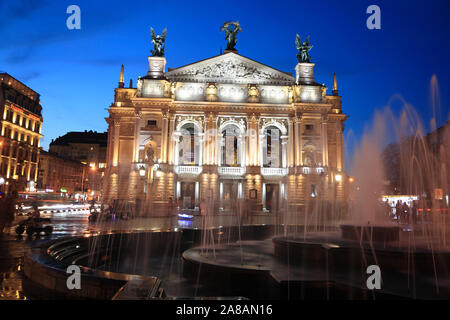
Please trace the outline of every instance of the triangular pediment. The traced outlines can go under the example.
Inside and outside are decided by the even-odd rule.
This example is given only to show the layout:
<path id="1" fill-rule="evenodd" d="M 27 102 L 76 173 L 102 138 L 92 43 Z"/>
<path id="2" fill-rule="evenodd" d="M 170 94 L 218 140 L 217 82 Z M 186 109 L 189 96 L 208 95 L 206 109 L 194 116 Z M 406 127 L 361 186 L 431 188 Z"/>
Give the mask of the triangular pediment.
<path id="1" fill-rule="evenodd" d="M 184 66 L 175 69 L 171 69 L 165 74 L 166 78 L 172 81 L 187 82 L 208 82 L 225 83 L 248 84 L 285 85 L 292 85 L 296 79 L 289 74 L 250 59 L 233 52 L 228 52 L 223 54 L 207 59 Z"/>

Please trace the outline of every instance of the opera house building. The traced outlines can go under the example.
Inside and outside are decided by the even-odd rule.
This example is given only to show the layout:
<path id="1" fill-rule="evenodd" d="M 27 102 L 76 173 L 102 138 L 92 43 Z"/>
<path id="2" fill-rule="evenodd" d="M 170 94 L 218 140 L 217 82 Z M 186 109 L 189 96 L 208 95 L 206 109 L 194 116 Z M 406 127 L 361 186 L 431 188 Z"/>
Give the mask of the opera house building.
<path id="1" fill-rule="evenodd" d="M 252 215 L 271 214 L 288 208 L 292 213 L 301 212 L 318 201 L 336 203 L 345 198 L 347 177 L 344 170 L 343 133 L 346 116 L 343 112 L 334 74 L 331 94 L 327 94 L 327 87 L 315 81 L 313 63 L 301 62 L 295 66 L 295 74 L 284 72 L 241 55 L 235 50 L 227 50 L 222 54 L 176 68 L 166 68 L 166 57 L 148 57 L 148 72 L 137 79 L 136 86 L 125 87 L 123 65 L 118 86 L 115 90 L 114 102 L 109 108 L 108 129 L 107 164 L 104 182 L 104 200 L 109 201 L 117 200 L 134 205 L 141 216 L 164 216 L 180 210 L 198 211 L 202 199 L 214 205 L 214 214 L 228 214 L 239 199 L 244 199 Z"/>

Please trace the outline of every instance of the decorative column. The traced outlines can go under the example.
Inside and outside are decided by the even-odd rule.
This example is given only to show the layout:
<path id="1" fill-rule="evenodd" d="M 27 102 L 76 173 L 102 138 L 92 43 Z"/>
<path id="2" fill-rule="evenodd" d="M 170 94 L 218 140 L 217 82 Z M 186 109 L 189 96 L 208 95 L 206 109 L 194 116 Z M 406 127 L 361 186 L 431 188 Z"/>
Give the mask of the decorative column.
<path id="1" fill-rule="evenodd" d="M 216 157 L 217 157 L 216 147 L 217 141 L 216 143 L 217 127 L 217 114 L 213 113 L 210 113 L 211 125 L 212 132 L 211 133 L 210 140 L 211 138 L 210 147 L 210 152 L 211 150 L 210 157 L 210 164 L 213 165 L 217 165 Z"/>
<path id="2" fill-rule="evenodd" d="M 134 142 L 134 152 L 133 156 L 134 162 L 138 162 L 139 160 L 139 145 L 140 125 L 140 121 L 142 118 L 142 113 L 140 110 L 136 110 L 135 114 L 136 120 L 135 119 Z"/>
<path id="3" fill-rule="evenodd" d="M 174 145 L 174 139 L 173 141 L 174 135 L 173 137 L 174 129 L 174 117 L 173 115 L 169 113 L 168 118 L 168 128 L 169 128 L 168 132 L 167 155 L 167 162 L 170 164 L 174 164 L 174 149 L 173 151 Z"/>
<path id="4" fill-rule="evenodd" d="M 162 118 L 162 124 L 161 143 L 161 163 L 167 163 L 167 151 L 168 129 L 168 124 L 169 112 L 167 111 L 163 111 Z"/>
<path id="5" fill-rule="evenodd" d="M 113 149 L 113 166 L 118 166 L 119 160 L 119 149 L 120 129 L 120 123 L 118 120 L 114 120 L 114 130 Z"/>
<path id="6" fill-rule="evenodd" d="M 201 133 L 199 133 L 200 146 L 199 155 L 199 162 L 198 160 L 199 166 L 202 166 L 204 164 L 205 144 L 205 133 L 203 132 Z M 195 149 L 195 146 L 194 147 Z"/>
<path id="7" fill-rule="evenodd" d="M 240 162 L 241 167 L 246 166 L 247 161 L 246 152 L 245 154 L 246 148 L 246 146 L 245 135 L 243 135 L 241 134 L 240 138 L 241 150 L 240 154 L 237 155 L 240 156 L 241 161 Z"/>
<path id="8" fill-rule="evenodd" d="M 206 120 L 206 129 L 204 141 L 205 155 L 204 159 L 204 163 L 207 165 L 211 165 L 213 164 L 214 154 L 214 133 L 213 135 L 214 120 L 213 113 L 209 113 L 205 120 Z"/>
<path id="9" fill-rule="evenodd" d="M 296 116 L 294 120 L 295 126 L 295 165 L 298 166 L 302 166 L 302 146 L 301 127 L 301 118 Z"/>
<path id="10" fill-rule="evenodd" d="M 255 120 L 255 126 L 254 128 L 256 133 L 254 146 L 256 147 L 254 154 L 255 160 L 254 165 L 257 166 L 262 166 L 263 162 L 263 157 L 262 153 L 263 145 L 260 136 L 260 130 L 259 126 L 260 118 L 258 115 Z"/>
<path id="11" fill-rule="evenodd" d="M 340 121 L 337 125 L 336 136 L 336 153 L 337 151 L 336 160 L 336 167 L 338 171 L 342 171 L 343 167 L 344 160 L 343 157 L 343 134 L 342 129 L 343 125 Z"/>
<path id="12" fill-rule="evenodd" d="M 264 141 L 265 135 L 263 130 L 261 128 L 261 131 L 258 125 L 258 131 L 257 129 L 258 137 L 258 150 L 257 155 L 258 153 L 257 165 L 262 167 L 264 164 L 264 149 L 263 151 Z"/>
<path id="13" fill-rule="evenodd" d="M 295 154 L 294 145 L 294 131 L 293 120 L 291 119 L 288 120 L 289 126 L 288 130 L 289 140 L 289 144 L 288 153 L 289 157 L 288 166 L 291 167 L 295 165 L 294 158 L 294 152 Z"/>
<path id="14" fill-rule="evenodd" d="M 172 142 L 173 140 L 173 161 L 174 165 L 179 165 L 179 152 L 178 154 L 179 149 L 180 137 L 180 132 L 176 131 L 173 131 Z"/>
<path id="15" fill-rule="evenodd" d="M 322 166 L 327 167 L 328 165 L 328 150 L 327 123 L 327 119 L 325 115 L 322 120 L 321 126 L 322 154 Z"/>
<path id="16" fill-rule="evenodd" d="M 247 159 L 247 164 L 250 166 L 256 166 L 258 161 L 258 122 L 256 116 L 253 114 L 250 119 L 248 127 L 248 138 Z"/>
<path id="17" fill-rule="evenodd" d="M 216 116 L 214 120 L 215 131 L 214 136 L 214 165 L 220 166 L 221 162 L 220 156 L 221 152 L 220 150 L 222 141 L 221 133 L 219 132 L 217 127 L 218 117 Z"/>
<path id="18" fill-rule="evenodd" d="M 282 150 L 282 168 L 286 168 L 287 166 L 287 142 L 288 136 L 281 136 Z"/>

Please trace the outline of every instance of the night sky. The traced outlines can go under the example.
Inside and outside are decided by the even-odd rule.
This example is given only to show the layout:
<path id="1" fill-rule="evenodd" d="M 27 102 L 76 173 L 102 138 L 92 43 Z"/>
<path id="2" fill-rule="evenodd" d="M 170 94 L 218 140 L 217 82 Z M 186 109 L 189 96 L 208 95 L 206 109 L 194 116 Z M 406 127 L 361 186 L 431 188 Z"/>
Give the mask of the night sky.
<path id="1" fill-rule="evenodd" d="M 336 71 L 344 112 L 350 116 L 346 125 L 346 131 L 360 137 L 365 124 L 371 121 L 374 110 L 382 108 L 393 98 L 400 96 L 416 107 L 426 124 L 432 116 L 430 97 L 430 81 L 433 74 L 437 77 L 440 89 L 441 109 L 437 114 L 438 126 L 449 119 L 450 88 L 450 0 L 407 1 L 350 0 L 296 1 L 148 1 L 89 1 L 1 0 L 0 5 L 0 70 L 7 72 L 41 94 L 44 121 L 42 146 L 46 149 L 51 140 L 69 131 L 106 130 L 106 109 L 113 101 L 114 89 L 118 83 L 121 63 L 125 65 L 125 86 L 132 77 L 134 86 L 139 75 L 145 75 L 148 69 L 147 57 L 150 53 L 150 25 L 159 33 L 167 26 L 166 55 L 167 67 L 177 67 L 216 55 L 227 46 L 219 28 L 224 21 L 239 20 L 243 30 L 238 36 L 237 53 L 281 70 L 294 73 L 296 62 L 295 36 L 298 32 L 303 40 L 308 34 L 314 47 L 311 52 L 312 62 L 316 63 L 315 71 L 316 81 L 327 84 L 331 94 L 332 74 Z M 66 25 L 66 8 L 73 3 L 81 7 L 81 30 L 67 30 Z M 376 3 L 381 9 L 381 30 L 367 30 L 366 25 L 366 7 Z M 402 104 L 393 102 L 391 107 L 397 112 Z"/>

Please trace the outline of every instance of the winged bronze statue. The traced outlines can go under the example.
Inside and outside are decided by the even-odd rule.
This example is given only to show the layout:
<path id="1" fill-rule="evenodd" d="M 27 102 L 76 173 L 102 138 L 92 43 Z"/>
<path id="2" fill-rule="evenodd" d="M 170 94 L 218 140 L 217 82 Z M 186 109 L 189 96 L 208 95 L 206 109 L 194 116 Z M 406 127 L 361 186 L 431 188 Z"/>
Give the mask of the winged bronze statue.
<path id="1" fill-rule="evenodd" d="M 164 29 L 160 35 L 157 35 L 152 27 L 151 28 L 151 37 L 153 46 L 153 50 L 151 50 L 152 55 L 155 56 L 159 57 L 163 57 L 165 52 L 165 44 L 164 46 L 166 36 L 167 34 L 167 28 Z"/>
<path id="2" fill-rule="evenodd" d="M 297 56 L 298 62 L 302 63 L 307 62 L 305 63 L 309 63 L 311 59 L 311 55 L 310 57 L 309 52 L 313 47 L 314 46 L 309 44 L 309 35 L 307 36 L 306 41 L 302 43 L 300 36 L 297 33 L 295 44 L 296 44 L 296 48 L 298 51 Z"/>
<path id="3" fill-rule="evenodd" d="M 223 25 L 220 30 L 225 32 L 225 40 L 227 41 L 227 45 L 226 50 L 235 51 L 235 46 L 237 42 L 236 36 L 239 32 L 243 32 L 238 21 L 235 22 L 231 21 L 227 21 L 229 22 L 224 22 Z"/>

